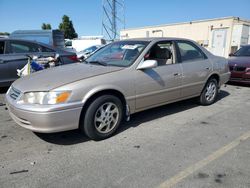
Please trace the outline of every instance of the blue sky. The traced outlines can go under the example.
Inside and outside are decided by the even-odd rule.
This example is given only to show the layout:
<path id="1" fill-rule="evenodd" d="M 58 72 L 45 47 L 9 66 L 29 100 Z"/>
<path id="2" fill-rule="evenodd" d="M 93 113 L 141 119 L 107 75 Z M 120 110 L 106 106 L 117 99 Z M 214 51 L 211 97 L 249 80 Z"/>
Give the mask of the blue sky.
<path id="1" fill-rule="evenodd" d="M 43 22 L 52 24 L 52 28 L 58 28 L 62 15 L 67 14 L 73 22 L 76 32 L 80 35 L 101 35 L 102 9 L 102 0 L 0 0 L 0 32 L 11 32 L 18 29 L 40 29 Z M 126 12 L 125 10 L 126 24 L 126 28 L 173 23 L 204 19 L 221 17 L 234 16 L 245 18 L 250 20 L 250 0 L 206 0 L 125 0 Z"/>

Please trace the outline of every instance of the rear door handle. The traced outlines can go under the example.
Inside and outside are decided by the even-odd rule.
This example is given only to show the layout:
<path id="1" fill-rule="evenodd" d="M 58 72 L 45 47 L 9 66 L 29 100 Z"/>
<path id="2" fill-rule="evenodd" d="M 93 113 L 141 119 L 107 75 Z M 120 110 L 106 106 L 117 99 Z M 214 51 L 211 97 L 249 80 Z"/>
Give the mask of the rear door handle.
<path id="1" fill-rule="evenodd" d="M 5 61 L 1 59 L 0 60 L 0 64 L 6 63 L 5 62 Z"/>

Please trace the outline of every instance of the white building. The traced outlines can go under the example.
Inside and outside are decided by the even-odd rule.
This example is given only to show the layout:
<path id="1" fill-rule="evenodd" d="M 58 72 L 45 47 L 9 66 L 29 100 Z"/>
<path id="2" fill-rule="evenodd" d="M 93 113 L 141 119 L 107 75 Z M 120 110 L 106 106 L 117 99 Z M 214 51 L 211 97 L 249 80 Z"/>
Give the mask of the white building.
<path id="1" fill-rule="evenodd" d="M 135 38 L 150 37 L 175 37 L 192 39 L 207 48 L 211 52 L 216 55 L 221 56 L 228 57 L 228 54 L 237 50 L 241 45 L 250 44 L 250 20 L 244 20 L 240 18 L 236 17 L 224 17 L 226 18 L 221 18 L 202 20 L 180 23 L 170 24 L 164 25 L 150 26 L 138 28 L 134 28 L 122 30 L 120 34 L 121 39 Z"/>

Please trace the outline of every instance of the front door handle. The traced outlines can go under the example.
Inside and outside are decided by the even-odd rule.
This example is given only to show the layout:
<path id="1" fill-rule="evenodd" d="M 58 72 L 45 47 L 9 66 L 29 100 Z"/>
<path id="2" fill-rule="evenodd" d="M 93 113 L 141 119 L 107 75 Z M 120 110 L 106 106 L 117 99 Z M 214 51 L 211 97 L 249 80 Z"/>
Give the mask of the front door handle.
<path id="1" fill-rule="evenodd" d="M 5 61 L 1 59 L 0 60 L 0 64 L 6 63 L 5 62 Z"/>

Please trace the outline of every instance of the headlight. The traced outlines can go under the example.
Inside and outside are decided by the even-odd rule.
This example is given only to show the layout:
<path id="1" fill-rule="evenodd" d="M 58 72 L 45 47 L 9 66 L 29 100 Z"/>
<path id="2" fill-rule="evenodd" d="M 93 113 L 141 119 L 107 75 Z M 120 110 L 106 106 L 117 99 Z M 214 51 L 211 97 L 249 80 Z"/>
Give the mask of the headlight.
<path id="1" fill-rule="evenodd" d="M 66 103 L 70 97 L 71 91 L 53 91 L 51 92 L 30 92 L 24 93 L 24 94 L 18 102 L 18 103 L 29 104 L 39 104 L 50 105 L 55 104 Z"/>

